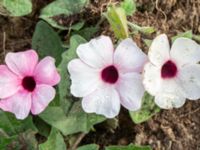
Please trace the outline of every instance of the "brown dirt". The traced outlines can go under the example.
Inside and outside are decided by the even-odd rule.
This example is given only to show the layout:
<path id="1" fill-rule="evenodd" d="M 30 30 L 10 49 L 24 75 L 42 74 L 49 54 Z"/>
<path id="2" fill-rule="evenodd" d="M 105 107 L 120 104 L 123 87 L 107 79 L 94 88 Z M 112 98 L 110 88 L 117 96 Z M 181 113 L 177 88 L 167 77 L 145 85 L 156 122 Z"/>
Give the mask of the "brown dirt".
<path id="1" fill-rule="evenodd" d="M 109 130 L 102 124 L 95 126 L 96 132 L 91 132 L 85 136 L 81 143 L 81 145 L 94 142 L 102 146 L 115 144 L 126 145 L 132 142 L 133 143 L 141 145 L 146 145 L 150 144 L 155 150 L 200 150 L 200 101 L 188 101 L 181 109 L 163 110 L 147 122 L 137 125 L 132 122 L 126 110 L 123 108 L 119 116 L 119 126 L 112 132 Z M 138 4 L 138 10 L 129 20 L 141 25 L 148 26 L 154 26 L 157 30 L 157 34 L 161 33 L 165 33 L 170 37 L 184 31 L 191 30 L 196 34 L 200 34 L 200 0 L 137 0 Z M 31 47 L 31 39 L 35 26 L 37 22 L 40 9 L 53 0 L 44 1 L 38 0 L 33 0 L 34 4 L 34 12 L 28 16 L 16 18 L 13 18 L 0 16 L 0 62 L 4 62 L 4 57 L 7 52 L 14 51 L 19 51 L 27 49 Z M 108 0 L 93 0 L 92 5 L 88 8 L 91 12 L 88 20 L 87 11 L 82 14 L 83 19 L 87 19 L 88 24 L 94 24 L 99 17 L 102 10 L 105 10 Z M 147 36 L 140 34 L 133 37 L 139 46 L 143 48 L 145 52 L 149 49 L 143 44 L 142 38 Z M 102 25 L 100 34 L 105 34 L 113 37 L 112 31 L 110 31 L 108 23 L 105 21 Z M 70 22 L 68 18 L 63 18 L 69 22 Z M 148 37 L 152 39 L 155 35 Z M 73 17 L 69 18 L 73 21 Z"/>

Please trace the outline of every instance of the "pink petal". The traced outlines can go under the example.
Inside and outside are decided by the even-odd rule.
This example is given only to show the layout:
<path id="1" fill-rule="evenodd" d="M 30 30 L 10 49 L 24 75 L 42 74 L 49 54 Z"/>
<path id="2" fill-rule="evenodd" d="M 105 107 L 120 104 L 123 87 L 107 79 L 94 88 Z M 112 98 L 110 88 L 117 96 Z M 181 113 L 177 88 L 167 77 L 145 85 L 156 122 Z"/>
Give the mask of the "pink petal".
<path id="1" fill-rule="evenodd" d="M 10 70 L 14 72 L 14 73 L 18 75 L 22 78 L 25 76 L 32 75 L 33 72 L 38 61 L 38 57 L 37 53 L 33 50 L 26 50 L 28 51 L 13 53 L 8 53 L 6 56 L 5 61 Z"/>
<path id="2" fill-rule="evenodd" d="M 148 53 L 149 58 L 151 62 L 155 65 L 159 67 L 160 66 L 169 59 L 169 55 L 170 47 L 168 39 L 166 35 L 164 34 L 160 34 L 162 35 L 157 36 L 153 41 L 150 47 L 150 49 Z"/>
<path id="3" fill-rule="evenodd" d="M 200 60 L 200 45 L 199 45 L 194 41 L 190 39 L 186 38 L 177 38 L 179 39 L 175 40 L 172 46 L 171 51 L 170 53 L 172 58 L 181 66 L 187 64 L 191 64 L 198 63 Z"/>
<path id="4" fill-rule="evenodd" d="M 112 42 L 110 38 L 106 36 L 100 36 L 99 38 L 93 39 L 89 42 L 88 43 L 82 44 L 77 48 L 77 53 L 81 60 L 88 65 L 95 68 L 101 68 L 105 66 L 107 66 L 113 63 L 113 54 L 114 50 Z"/>
<path id="5" fill-rule="evenodd" d="M 93 68 L 89 66 L 84 63 L 79 59 L 75 59 L 71 61 L 70 61 L 68 65 L 68 70 L 70 74 L 70 76 L 72 83 L 70 89 L 71 87 L 71 92 L 74 96 L 79 97 L 83 97 L 91 93 L 97 89 L 101 84 L 102 83 L 100 74 L 100 70 L 96 69 Z"/>
<path id="6" fill-rule="evenodd" d="M 4 65 L 0 65 L 0 98 L 6 98 L 16 93 L 19 89 L 21 80 L 7 68 L 8 67 Z"/>
<path id="7" fill-rule="evenodd" d="M 54 58 L 50 57 L 46 57 L 40 61 L 36 67 L 35 71 L 34 72 L 34 76 L 36 81 L 40 84 L 46 84 L 54 86 L 54 85 L 58 84 L 60 80 L 60 76 L 57 71 L 55 66 L 55 62 Z"/>
<path id="8" fill-rule="evenodd" d="M 15 114 L 16 118 L 21 119 L 25 119 L 28 115 L 30 111 L 31 105 L 31 93 L 29 93 L 25 91 L 20 91 L 18 92 L 14 95 L 8 98 L 1 100 L 0 101 L 0 108 L 5 111 L 11 112 Z"/>
<path id="9" fill-rule="evenodd" d="M 125 73 L 127 74 L 120 75 L 120 79 L 118 83 L 117 84 L 117 89 L 119 93 L 121 99 L 121 103 L 124 107 L 128 109 L 128 110 L 135 111 L 141 108 L 142 100 L 143 94 L 144 96 L 144 90 L 145 92 L 142 82 L 142 76 L 140 74 L 136 73 Z"/>
<path id="10" fill-rule="evenodd" d="M 120 101 L 119 96 L 117 92 L 114 88 L 110 87 L 105 87 L 107 88 L 97 90 L 95 91 L 91 94 L 83 98 L 82 102 L 82 106 L 85 112 L 90 113 L 94 113 L 103 115 L 107 117 L 108 118 L 113 118 L 119 114 L 120 108 Z"/>
<path id="11" fill-rule="evenodd" d="M 126 73 L 127 72 L 141 72 L 143 69 L 144 64 L 147 62 L 147 57 L 137 46 L 135 42 L 134 42 L 130 39 L 126 39 L 122 41 L 117 48 L 114 54 L 114 63 L 119 69 L 121 71 Z"/>
<path id="12" fill-rule="evenodd" d="M 31 112 L 35 115 L 41 113 L 48 105 L 54 98 L 55 96 L 55 90 L 52 86 L 46 85 L 37 85 L 37 86 L 32 95 L 32 101 Z"/>

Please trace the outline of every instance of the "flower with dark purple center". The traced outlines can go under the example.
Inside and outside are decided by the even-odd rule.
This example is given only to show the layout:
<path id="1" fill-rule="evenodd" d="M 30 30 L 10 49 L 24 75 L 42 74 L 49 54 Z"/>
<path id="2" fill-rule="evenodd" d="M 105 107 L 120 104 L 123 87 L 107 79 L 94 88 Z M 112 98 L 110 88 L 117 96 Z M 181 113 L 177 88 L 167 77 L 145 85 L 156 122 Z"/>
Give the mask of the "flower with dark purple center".
<path id="1" fill-rule="evenodd" d="M 126 108 L 133 111 L 138 110 L 141 106 L 142 99 L 144 92 L 144 88 L 142 84 L 142 76 L 141 74 L 143 67 L 147 60 L 146 56 L 136 45 L 131 39 L 124 39 L 117 47 L 115 51 L 112 42 L 110 38 L 105 36 L 100 36 L 99 38 L 93 39 L 89 42 L 81 45 L 77 48 L 77 52 L 79 59 L 75 59 L 69 62 L 68 69 L 72 83 L 70 89 L 72 94 L 77 97 L 82 97 L 82 106 L 84 111 L 88 113 L 95 113 L 103 115 L 108 118 L 112 118 L 119 114 L 121 104 Z"/>
<path id="2" fill-rule="evenodd" d="M 152 43 L 148 54 L 150 62 L 147 63 L 144 68 L 144 76 L 143 83 L 146 89 L 151 95 L 155 96 L 155 103 L 160 107 L 166 109 L 170 109 L 174 107 L 177 108 L 181 107 L 185 103 L 186 99 L 191 99 L 196 100 L 200 98 L 200 64 L 197 63 L 200 61 L 200 46 L 194 41 L 190 39 L 186 38 L 179 38 L 174 41 L 170 51 L 170 47 L 168 39 L 166 35 L 162 34 L 155 38 Z"/>

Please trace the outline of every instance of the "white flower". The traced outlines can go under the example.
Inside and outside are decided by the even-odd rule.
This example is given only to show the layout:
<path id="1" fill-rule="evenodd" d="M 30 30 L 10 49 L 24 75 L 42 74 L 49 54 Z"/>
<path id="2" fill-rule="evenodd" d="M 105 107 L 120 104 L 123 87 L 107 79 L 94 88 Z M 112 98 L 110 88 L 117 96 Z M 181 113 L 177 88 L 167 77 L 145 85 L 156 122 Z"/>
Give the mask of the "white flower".
<path id="1" fill-rule="evenodd" d="M 169 42 L 167 37 L 164 33 L 155 38 L 153 41 L 148 54 L 150 62 L 145 65 L 144 70 L 144 78 L 143 82 L 146 90 L 152 95 L 155 96 L 155 101 L 158 106 L 165 109 L 169 109 L 174 107 L 178 108 L 182 106 L 185 102 L 186 98 L 195 100 L 200 98 L 200 66 L 198 63 L 200 60 L 200 47 L 197 43 L 190 39 L 186 38 L 179 38 L 175 40 L 170 50 Z"/>
<path id="2" fill-rule="evenodd" d="M 119 114 L 120 107 L 120 103 L 126 108 L 130 110 L 138 110 L 141 106 L 141 102 L 144 92 L 144 88 L 142 84 L 142 78 L 141 74 L 143 67 L 147 59 L 146 55 L 141 51 L 131 39 L 126 39 L 121 42 L 118 47 L 114 50 L 112 42 L 110 38 L 105 36 L 100 36 L 99 38 L 93 39 L 89 42 L 85 44 L 81 44 L 77 49 L 77 53 L 80 59 L 74 59 L 68 64 L 68 68 L 72 82 L 71 88 L 71 92 L 74 96 L 79 97 L 83 97 L 82 106 L 85 112 L 101 114 L 109 118 L 112 118 Z"/>

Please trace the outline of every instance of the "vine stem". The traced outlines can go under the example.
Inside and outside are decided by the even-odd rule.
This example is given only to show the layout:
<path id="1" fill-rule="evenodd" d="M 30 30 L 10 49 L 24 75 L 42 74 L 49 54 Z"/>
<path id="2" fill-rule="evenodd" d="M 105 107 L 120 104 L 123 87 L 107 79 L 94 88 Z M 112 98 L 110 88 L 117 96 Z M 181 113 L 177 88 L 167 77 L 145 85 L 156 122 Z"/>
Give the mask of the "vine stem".
<path id="1" fill-rule="evenodd" d="M 71 150 L 76 150 L 79 144 L 86 135 L 86 133 L 81 133 L 75 142 L 70 149 Z"/>

